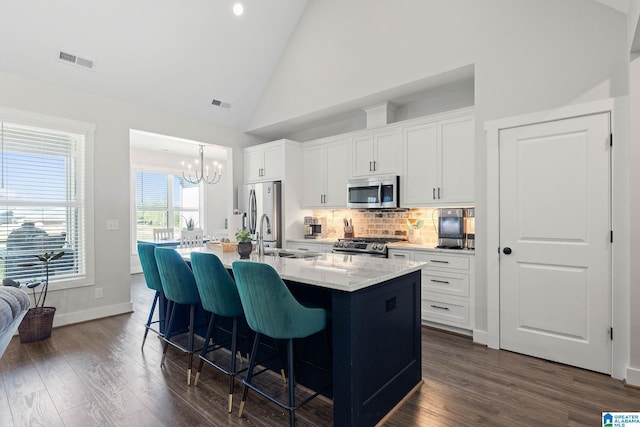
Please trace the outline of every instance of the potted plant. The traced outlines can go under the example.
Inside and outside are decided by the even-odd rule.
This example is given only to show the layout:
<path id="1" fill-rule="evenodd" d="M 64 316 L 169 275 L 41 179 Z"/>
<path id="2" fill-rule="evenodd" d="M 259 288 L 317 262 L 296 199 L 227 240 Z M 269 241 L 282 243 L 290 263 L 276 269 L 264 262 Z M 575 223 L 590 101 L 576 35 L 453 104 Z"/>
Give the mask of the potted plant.
<path id="1" fill-rule="evenodd" d="M 32 291 L 34 306 L 29 309 L 18 328 L 21 343 L 40 341 L 50 337 L 56 308 L 45 306 L 48 291 L 49 277 L 49 267 L 51 262 L 61 258 L 65 254 L 64 250 L 56 253 L 52 252 L 46 252 L 42 255 L 33 255 L 44 265 L 45 275 L 45 280 L 31 280 L 26 282 L 25 286 Z M 5 279 L 3 284 L 20 287 L 20 283 L 9 279 Z M 38 265 L 38 262 L 27 263 L 19 264 L 20 267 L 30 267 Z M 39 292 L 35 292 L 37 288 L 40 288 Z"/>
<path id="2" fill-rule="evenodd" d="M 251 236 L 250 232 L 247 230 L 239 230 L 235 236 L 238 243 L 237 250 L 239 254 L 241 259 L 248 259 L 252 251 L 252 247 Z"/>
<path id="3" fill-rule="evenodd" d="M 193 218 L 187 218 L 183 216 L 184 220 L 185 218 L 185 223 L 186 229 L 190 231 L 195 229 L 195 222 Z"/>

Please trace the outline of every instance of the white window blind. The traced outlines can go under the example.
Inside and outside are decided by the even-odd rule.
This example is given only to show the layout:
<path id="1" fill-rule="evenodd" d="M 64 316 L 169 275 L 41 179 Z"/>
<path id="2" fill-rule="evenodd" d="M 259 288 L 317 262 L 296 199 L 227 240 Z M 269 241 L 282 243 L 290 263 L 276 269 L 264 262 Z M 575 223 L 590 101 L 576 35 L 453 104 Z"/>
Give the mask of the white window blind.
<path id="1" fill-rule="evenodd" d="M 87 271 L 85 177 L 85 135 L 71 132 L 28 125 L 5 122 L 0 122 L 0 262 L 1 276 L 19 280 L 44 278 L 44 268 L 35 256 L 49 252 L 65 251 L 62 257 L 52 262 L 49 269 L 50 282 L 79 278 L 84 278 Z"/>
<path id="2" fill-rule="evenodd" d="M 185 227 L 187 219 L 193 219 L 195 224 L 199 226 L 200 210 L 200 185 L 187 183 L 182 177 L 170 174 L 137 170 L 135 174 L 136 208 L 136 238 L 143 240 L 153 239 L 153 228 L 174 228 L 174 236 L 179 236 L 180 230 Z"/>

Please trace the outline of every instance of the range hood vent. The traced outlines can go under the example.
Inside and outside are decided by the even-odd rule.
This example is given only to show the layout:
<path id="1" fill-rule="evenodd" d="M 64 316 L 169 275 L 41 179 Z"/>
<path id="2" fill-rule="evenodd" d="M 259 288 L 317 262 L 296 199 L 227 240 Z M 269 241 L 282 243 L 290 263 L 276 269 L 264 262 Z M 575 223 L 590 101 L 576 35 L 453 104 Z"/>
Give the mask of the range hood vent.
<path id="1" fill-rule="evenodd" d="M 58 59 L 63 62 L 78 66 L 87 69 L 93 69 L 94 63 L 92 60 L 80 57 L 66 52 L 60 51 Z"/>
<path id="2" fill-rule="evenodd" d="M 392 123 L 395 121 L 396 106 L 389 101 L 383 103 L 375 105 L 369 107 L 364 109 L 366 113 L 367 121 L 367 129 L 372 128 L 378 127 Z"/>

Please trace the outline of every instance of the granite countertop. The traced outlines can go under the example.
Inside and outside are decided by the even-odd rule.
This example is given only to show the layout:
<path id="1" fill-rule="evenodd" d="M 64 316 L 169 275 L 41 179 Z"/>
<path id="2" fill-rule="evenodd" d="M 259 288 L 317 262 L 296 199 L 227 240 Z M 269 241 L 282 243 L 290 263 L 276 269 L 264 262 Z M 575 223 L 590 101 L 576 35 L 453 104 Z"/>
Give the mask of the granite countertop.
<path id="1" fill-rule="evenodd" d="M 300 258 L 286 258 L 267 255 L 259 259 L 255 250 L 248 261 L 262 262 L 273 266 L 282 279 L 348 292 L 356 291 L 421 269 L 427 263 L 410 261 L 360 256 L 325 253 L 319 253 L 316 257 Z M 226 268 L 231 268 L 231 264 L 239 259 L 239 255 L 235 252 L 222 252 L 203 247 L 190 249 L 177 249 L 188 261 L 191 252 L 195 251 L 211 253 L 219 257 Z"/>
<path id="2" fill-rule="evenodd" d="M 335 243 L 338 239 L 338 237 L 333 237 L 331 238 L 318 238 L 314 239 L 308 238 L 296 238 L 286 239 L 287 242 L 305 243 L 318 244 L 331 244 Z"/>

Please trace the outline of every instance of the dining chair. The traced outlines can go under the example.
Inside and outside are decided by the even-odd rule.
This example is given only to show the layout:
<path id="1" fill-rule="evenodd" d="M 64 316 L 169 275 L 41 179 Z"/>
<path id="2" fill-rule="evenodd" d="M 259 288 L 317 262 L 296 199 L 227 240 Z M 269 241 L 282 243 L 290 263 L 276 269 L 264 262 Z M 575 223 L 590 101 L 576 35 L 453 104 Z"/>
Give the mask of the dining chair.
<path id="1" fill-rule="evenodd" d="M 218 257 L 209 253 L 193 252 L 191 256 L 191 263 L 197 287 L 204 310 L 212 314 L 205 338 L 205 343 L 199 356 L 200 361 L 193 385 L 197 385 L 203 366 L 205 362 L 214 367 L 229 377 L 228 412 L 232 411 L 233 394 L 236 374 L 244 370 L 237 370 L 236 362 L 238 349 L 237 343 L 238 339 L 238 323 L 243 317 L 243 309 L 235 282 Z M 231 340 L 229 351 L 231 357 L 223 362 L 213 358 L 213 353 L 219 351 L 226 351 L 225 345 L 230 342 L 214 342 L 210 344 L 215 328 L 216 322 L 222 318 L 230 318 L 232 322 L 231 331 L 219 326 L 220 330 L 230 335 Z"/>
<path id="2" fill-rule="evenodd" d="M 317 391 L 296 405 L 295 398 L 294 349 L 294 340 L 307 337 L 325 330 L 327 323 L 327 313 L 324 309 L 305 307 L 297 301 L 273 267 L 267 264 L 247 261 L 234 261 L 232 268 L 246 320 L 250 328 L 256 332 L 250 358 L 247 375 L 243 381 L 244 387 L 238 415 L 241 418 L 249 389 L 253 390 L 289 412 L 289 426 L 295 426 L 295 410 L 320 394 L 323 390 Z M 282 402 L 254 383 L 254 371 L 260 340 L 263 335 L 276 339 L 286 340 L 287 352 L 288 402 Z M 266 371 L 262 370 L 257 375 Z"/>
<path id="3" fill-rule="evenodd" d="M 149 289 L 155 292 L 154 298 L 151 307 L 145 327 L 145 331 L 141 348 L 143 349 L 149 330 L 151 330 L 162 337 L 164 328 L 160 329 L 160 325 L 165 322 L 166 317 L 160 315 L 160 310 L 158 310 L 158 320 L 153 320 L 158 301 L 163 297 L 163 289 L 154 252 L 156 245 L 145 243 L 139 243 L 137 246 L 138 255 L 140 260 L 146 284 Z M 158 324 L 158 328 L 151 326 Z M 168 307 L 164 312 L 168 313 Z"/>
<path id="4" fill-rule="evenodd" d="M 173 240 L 174 238 L 174 232 L 173 228 L 154 228 L 153 231 L 153 235 L 154 241 L 164 241 Z"/>
<path id="5" fill-rule="evenodd" d="M 195 247 L 199 247 L 203 246 L 203 242 L 204 232 L 202 228 L 197 228 L 192 230 L 182 230 L 180 238 L 180 247 L 185 248 Z"/>
<path id="6" fill-rule="evenodd" d="M 155 247 L 155 255 L 165 297 L 172 302 L 172 307 L 164 337 L 164 347 L 160 367 L 164 366 L 168 346 L 171 345 L 188 354 L 187 385 L 191 385 L 191 375 L 194 352 L 201 350 L 195 348 L 196 308 L 201 302 L 193 273 L 180 254 L 173 248 Z M 186 345 L 182 340 L 174 339 L 183 334 L 177 334 L 176 316 L 180 306 L 189 306 L 189 320 Z"/>

